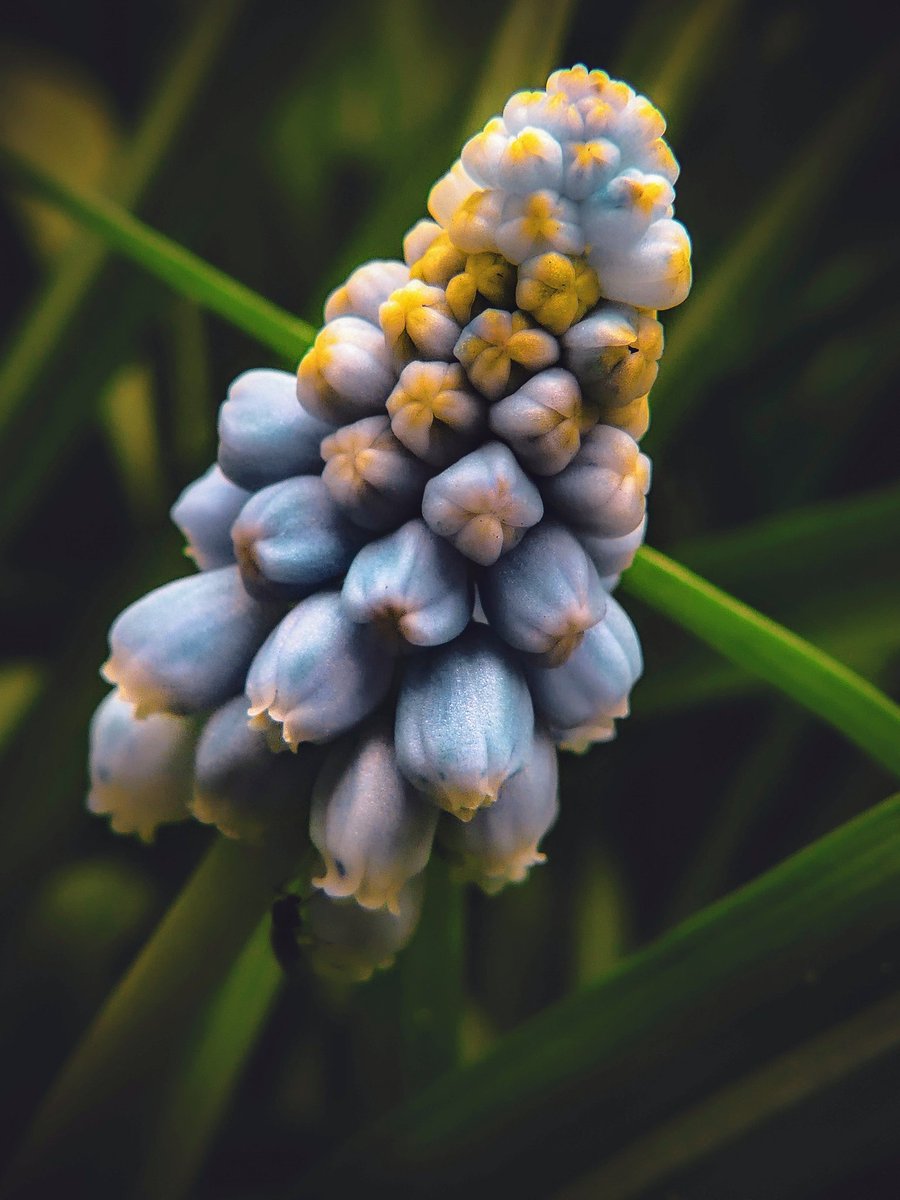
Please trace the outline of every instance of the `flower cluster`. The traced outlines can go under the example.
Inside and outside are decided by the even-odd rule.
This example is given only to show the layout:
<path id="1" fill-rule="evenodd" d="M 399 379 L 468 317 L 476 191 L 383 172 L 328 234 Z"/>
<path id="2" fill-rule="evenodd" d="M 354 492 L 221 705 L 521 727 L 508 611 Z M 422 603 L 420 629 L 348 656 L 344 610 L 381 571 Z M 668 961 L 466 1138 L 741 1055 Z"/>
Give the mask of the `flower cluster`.
<path id="1" fill-rule="evenodd" d="M 358 268 L 326 301 L 324 326 L 294 376 L 275 370 L 250 370 L 235 380 L 220 411 L 218 463 L 185 491 L 171 510 L 200 572 L 168 584 L 133 604 L 113 624 L 105 676 L 117 688 L 98 709 L 92 728 L 92 810 L 111 814 L 114 829 L 150 837 L 159 824 L 190 815 L 249 841 L 281 836 L 305 822 L 321 863 L 306 912 L 312 949 L 321 963 L 362 977 L 391 958 L 415 927 L 422 873 L 437 838 L 462 875 L 491 890 L 524 878 L 557 814 L 557 748 L 580 750 L 612 736 L 642 668 L 638 636 L 611 592 L 643 538 L 650 463 L 639 448 L 664 338 L 655 313 L 683 301 L 690 284 L 690 243 L 672 208 L 677 171 L 658 111 L 624 84 L 580 66 L 552 74 L 545 90 L 515 94 L 430 192 L 429 213 L 404 239 L 404 261 L 375 261 Z M 328 744 L 307 808 L 303 800 L 317 744 Z"/>

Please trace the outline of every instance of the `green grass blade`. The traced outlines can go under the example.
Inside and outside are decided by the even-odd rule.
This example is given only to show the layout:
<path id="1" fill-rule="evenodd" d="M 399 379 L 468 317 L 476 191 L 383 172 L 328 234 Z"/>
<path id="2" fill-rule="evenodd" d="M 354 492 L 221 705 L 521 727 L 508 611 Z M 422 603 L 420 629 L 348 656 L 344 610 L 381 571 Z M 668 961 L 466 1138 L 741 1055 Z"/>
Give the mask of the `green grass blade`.
<path id="1" fill-rule="evenodd" d="M 741 667 L 765 680 L 834 726 L 895 775 L 900 775 L 900 708 L 874 686 L 813 645 L 724 592 L 657 551 L 644 546 L 623 578 L 623 589 L 665 614 Z"/>
<path id="2" fill-rule="evenodd" d="M 793 1027 L 803 1039 L 815 1034 L 815 1023 L 851 1015 L 834 1004 L 840 998 L 847 1007 L 873 1002 L 890 984 L 881 971 L 885 950 L 900 930 L 900 796 L 896 796 L 833 832 L 635 954 L 594 985 L 542 1012 L 495 1045 L 483 1060 L 438 1082 L 363 1132 L 296 1189 L 306 1200 L 333 1195 L 336 1179 L 345 1191 L 364 1181 L 371 1191 L 429 1179 L 430 1196 L 454 1196 L 500 1172 L 511 1191 L 524 1176 L 530 1195 L 546 1194 L 629 1140 L 629 1130 L 652 1113 L 655 1121 L 690 1098 L 701 1077 L 708 1087 L 721 1086 L 775 1051 Z M 848 994 L 848 963 L 859 990 Z M 799 1003 L 803 1019 L 790 1025 Z M 809 989 L 808 972 L 818 981 L 815 991 Z"/>
<path id="3" fill-rule="evenodd" d="M 163 1103 L 161 1120 L 146 1143 L 144 1170 L 135 1194 L 143 1200 L 179 1200 L 188 1195 L 217 1129 L 240 1080 L 240 1076 L 273 1007 L 283 975 L 270 946 L 270 916 L 265 915 L 201 1018 L 200 1027 L 183 1060 L 178 1063 L 174 1080 Z"/>
<path id="4" fill-rule="evenodd" d="M 530 87 L 541 87 L 550 71 L 560 65 L 558 59 L 575 7 L 573 0 L 564 0 L 548 5 L 542 0 L 514 0 L 509 5 L 492 42 L 475 88 L 460 132 L 463 138 L 468 138 L 501 109 L 507 98 L 517 91 Z"/>
<path id="5" fill-rule="evenodd" d="M 289 360 L 294 362 L 312 342 L 316 332 L 312 327 L 205 262 L 191 252 L 152 229 L 113 202 L 65 184 L 11 151 L 3 150 L 0 154 L 0 166 L 15 180 L 57 206 L 103 238 L 108 245 L 138 264 L 178 292 L 227 320 Z"/>
<path id="6" fill-rule="evenodd" d="M 723 34 L 741 6 L 741 0 L 699 0 L 673 30 L 672 42 L 663 61 L 651 74 L 646 86 L 648 96 L 664 115 L 670 128 L 682 124 L 694 102 L 700 97 L 706 75 L 714 66 L 722 52 Z"/>
<path id="7" fill-rule="evenodd" d="M 219 837 L 149 941 L 106 1002 L 47 1095 L 15 1163 L 3 1194 L 37 1194 L 63 1180 L 77 1192 L 84 1173 L 108 1183 L 118 1167 L 130 1176 L 139 1149 L 134 1144 L 147 1124 L 162 1082 L 183 1057 L 189 1032 L 217 992 L 270 902 L 274 886 L 290 867 L 286 849 L 258 855 Z"/>
<path id="8" fill-rule="evenodd" d="M 877 63 L 859 84 L 846 91 L 837 108 L 782 180 L 767 191 L 761 206 L 705 278 L 700 277 L 688 302 L 667 328 L 665 359 L 653 393 L 654 409 L 652 427 L 647 436 L 648 446 L 656 453 L 704 396 L 704 388 L 726 355 L 733 362 L 751 346 L 756 328 L 751 317 L 755 305 L 762 315 L 767 311 L 759 302 L 761 292 L 776 277 L 780 253 L 789 245 L 795 249 L 800 239 L 816 229 L 815 213 L 831 198 L 871 122 L 871 116 L 894 74 Z"/>
<path id="9" fill-rule="evenodd" d="M 597 1169 L 557 1194 L 554 1200 L 637 1200 L 653 1187 L 659 1187 L 679 1172 L 693 1167 L 765 1123 L 772 1122 L 796 1106 L 844 1080 L 882 1056 L 900 1048 L 900 994 L 895 993 L 844 1022 L 807 1041 L 682 1112 L 658 1128 L 630 1144 Z"/>
<path id="10" fill-rule="evenodd" d="M 198 9 L 189 27 L 179 33 L 172 59 L 165 67 L 129 150 L 123 155 L 113 175 L 110 191 L 124 206 L 133 207 L 153 178 L 211 70 L 240 10 L 242 0 L 211 0 Z M 94 282 L 107 254 L 105 244 L 90 235 L 75 240 L 14 337 L 8 352 L 0 362 L 0 432 L 5 428 L 53 357 L 53 351 Z"/>

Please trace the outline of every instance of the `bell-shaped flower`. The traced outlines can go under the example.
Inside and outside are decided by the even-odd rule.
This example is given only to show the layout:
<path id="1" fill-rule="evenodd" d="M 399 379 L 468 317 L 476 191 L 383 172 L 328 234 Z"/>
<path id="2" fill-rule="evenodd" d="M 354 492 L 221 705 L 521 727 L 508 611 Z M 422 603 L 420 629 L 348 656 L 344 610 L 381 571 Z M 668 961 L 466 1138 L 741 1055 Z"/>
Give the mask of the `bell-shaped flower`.
<path id="1" fill-rule="evenodd" d="M 636 441 L 640 441 L 646 433 L 650 424 L 650 410 L 647 396 L 642 396 L 624 405 L 612 407 L 600 407 L 599 412 L 599 423 L 612 426 L 623 431 Z"/>
<path id="2" fill-rule="evenodd" d="M 230 566 L 175 580 L 145 595 L 126 609 L 113 623 L 109 636 L 111 655 L 101 672 L 109 682 L 119 687 L 124 698 L 134 705 L 139 717 L 158 712 L 186 715 L 218 707 L 241 690 L 247 668 L 278 616 L 272 606 L 256 602 L 243 588 L 238 567 Z"/>
<path id="3" fill-rule="evenodd" d="M 596 568 L 604 587 L 609 590 L 615 587 L 622 572 L 630 566 L 645 537 L 647 521 L 646 515 L 642 522 L 630 533 L 616 537 L 606 537 L 583 533 L 578 533 L 578 539 Z"/>
<path id="4" fill-rule="evenodd" d="M 467 254 L 498 251 L 497 231 L 502 218 L 505 196 L 501 190 L 488 189 L 474 192 L 463 201 L 453 215 L 449 223 L 448 232 L 451 240 L 456 247 Z"/>
<path id="5" fill-rule="evenodd" d="M 561 525 L 544 520 L 527 534 L 518 546 L 481 574 L 479 581 L 479 596 L 491 627 L 511 646 L 536 656 L 543 665 L 556 666 L 566 661 L 581 643 L 586 631 L 603 618 L 607 605 L 607 597 L 595 568 L 577 539 Z"/>
<path id="6" fill-rule="evenodd" d="M 342 982 L 365 983 L 378 969 L 386 969 L 392 965 L 396 955 L 410 940 L 420 917 L 423 892 L 422 877 L 415 877 L 403 890 L 399 898 L 399 915 L 385 908 L 374 910 L 363 908 L 353 899 L 332 899 L 321 891 L 315 892 L 304 907 L 304 937 L 314 968 L 318 973 Z"/>
<path id="7" fill-rule="evenodd" d="M 194 791 L 190 806 L 193 815 L 203 823 L 216 826 L 225 836 L 256 844 L 287 838 L 296 839 L 304 827 L 310 790 L 310 764 L 288 753 L 272 753 L 264 732 L 248 723 L 246 697 L 237 696 L 215 712 L 204 727 L 197 745 L 194 768 Z"/>
<path id="8" fill-rule="evenodd" d="M 628 696 L 642 669 L 640 649 L 636 633 L 627 616 L 612 596 L 608 596 L 605 617 L 586 631 L 583 640 L 566 662 L 557 667 L 527 666 L 526 670 L 535 709 L 543 718 L 556 742 L 569 743 L 577 730 L 585 737 L 592 726 L 596 726 L 595 741 L 612 735 L 612 717 L 627 715 Z"/>
<path id="9" fill-rule="evenodd" d="M 445 231 L 433 222 L 419 222 L 408 235 L 404 243 L 405 254 L 410 256 L 410 278 L 431 286 L 446 289 L 451 279 L 465 269 L 466 255 L 454 245 Z M 414 251 L 420 251 L 413 256 Z M 432 235 L 431 230 L 437 231 Z"/>
<path id="10" fill-rule="evenodd" d="M 342 590 L 342 602 L 347 613 L 354 621 L 371 622 L 389 636 L 417 646 L 430 646 L 445 643 L 458 636 L 468 624 L 473 609 L 473 586 L 466 561 L 448 542 L 431 531 L 422 519 L 415 519 L 407 523 L 394 533 L 367 545 L 358 553 L 348 571 Z"/>
<path id="11" fill-rule="evenodd" d="M 325 303 L 324 314 L 327 323 L 341 316 L 353 316 L 365 319 L 374 325 L 378 324 L 380 306 L 395 290 L 402 287 L 409 281 L 410 273 L 406 264 L 393 260 L 375 260 L 365 264 L 353 271 L 344 284 L 340 286 L 331 293 Z"/>
<path id="12" fill-rule="evenodd" d="M 461 155 L 461 161 L 468 175 L 481 188 L 494 188 L 498 186 L 498 169 L 501 157 L 510 140 L 510 134 L 503 119 L 495 116 L 476 134 L 465 143 Z"/>
<path id="13" fill-rule="evenodd" d="M 542 839 L 555 822 L 559 811 L 557 750 L 552 740 L 542 729 L 536 728 L 531 753 L 522 769 L 504 783 L 495 804 L 476 813 L 471 822 L 445 821 L 440 827 L 440 840 L 457 862 L 457 872 L 463 879 L 475 881 L 489 894 L 495 893 L 509 883 L 523 883 L 531 867 L 544 862 L 547 858 L 538 848 Z"/>
<path id="14" fill-rule="evenodd" d="M 399 370 L 412 360 L 449 359 L 461 329 L 453 317 L 442 288 L 430 286 L 418 279 L 412 279 L 403 287 L 397 289 L 380 305 L 379 318 L 385 342 Z"/>
<path id="15" fill-rule="evenodd" d="M 307 413 L 297 402 L 296 378 L 288 372 L 266 369 L 245 371 L 230 386 L 227 399 L 220 408 L 218 422 L 218 463 L 224 474 L 237 485 L 252 491 L 290 476 L 321 471 L 319 443 L 333 427 Z"/>
<path id="16" fill-rule="evenodd" d="M 526 530 L 537 524 L 544 512 L 539 491 L 522 470 L 511 451 L 502 443 L 490 442 L 456 462 L 427 483 L 423 497 L 421 513 L 433 531 L 451 541 L 455 547 L 472 560 L 484 566 L 491 564 L 521 540 Z"/>
<path id="17" fill-rule="evenodd" d="M 304 409 L 313 416 L 332 425 L 354 420 L 381 411 L 396 379 L 382 332 L 377 326 L 359 317 L 348 316 L 337 318 L 325 325 L 300 363 L 297 376 L 297 396 Z"/>
<path id="18" fill-rule="evenodd" d="M 511 262 L 517 265 L 534 256 L 552 251 L 579 256 L 586 247 L 576 204 L 552 190 L 540 190 L 524 195 L 507 195 L 495 234 L 496 247 Z"/>
<path id="19" fill-rule="evenodd" d="M 519 132 L 508 136 L 499 156 L 496 173 L 497 185 L 513 195 L 525 196 L 542 189 L 557 193 L 562 185 L 563 167 L 563 155 L 562 148 L 557 138 L 544 130 L 534 126 L 527 126 Z"/>
<path id="20" fill-rule="evenodd" d="M 566 95 L 542 90 L 516 92 L 506 103 L 503 110 L 504 127 L 512 134 L 519 134 L 529 126 L 544 130 L 560 142 L 579 136 L 583 128 L 582 117 Z"/>
<path id="21" fill-rule="evenodd" d="M 145 841 L 151 841 L 159 826 L 188 818 L 196 728 L 193 721 L 169 715 L 153 715 L 138 719 L 132 707 L 116 689 L 102 701 L 92 719 L 90 729 L 90 788 L 87 805 L 91 812 L 110 816 L 112 829 L 120 834 L 136 833 Z"/>
<path id="22" fill-rule="evenodd" d="M 666 310 L 679 304 L 687 297 L 692 281 L 690 240 L 684 226 L 677 221 L 665 218 L 653 222 L 638 241 L 626 247 L 610 243 L 592 245 L 587 257 L 603 282 L 603 294 L 612 300 L 647 309 Z"/>
<path id="23" fill-rule="evenodd" d="M 393 433 L 405 447 L 422 460 L 436 467 L 443 467 L 454 461 L 473 446 L 486 427 L 485 401 L 470 388 L 462 367 L 458 363 L 430 362 L 414 362 L 405 367 L 386 404 Z"/>
<path id="24" fill-rule="evenodd" d="M 479 296 L 493 307 L 513 308 L 516 285 L 516 269 L 500 255 L 492 252 L 483 252 L 466 256 L 463 270 L 451 278 L 446 286 L 447 302 L 457 322 L 462 326 L 470 320 L 473 308 Z"/>
<path id="25" fill-rule="evenodd" d="M 621 152 L 614 142 L 604 136 L 587 140 L 572 140 L 563 145 L 563 182 L 561 190 L 570 200 L 583 201 L 593 194 L 604 190 L 618 172 L 621 161 Z"/>
<path id="26" fill-rule="evenodd" d="M 583 206 L 582 214 L 586 238 L 593 247 L 626 247 L 638 240 L 653 223 L 663 217 L 671 217 L 674 191 L 670 183 L 661 176 L 647 175 L 633 167 L 619 173 L 603 190 L 592 193 Z"/>
<path id="27" fill-rule="evenodd" d="M 597 425 L 584 436 L 580 451 L 563 471 L 542 481 L 541 487 L 545 501 L 552 510 L 575 528 L 606 537 L 618 537 L 631 532 L 640 524 L 646 509 L 646 496 L 650 483 L 650 461 L 628 434 L 611 426 Z"/>
<path id="28" fill-rule="evenodd" d="M 661 325 L 657 320 L 626 305 L 618 304 L 603 304 L 591 315 L 570 328 L 562 338 L 565 363 L 581 382 L 584 392 L 599 405 L 612 408 L 625 405 L 647 394 L 655 381 L 663 348 L 663 334 Z"/>
<path id="29" fill-rule="evenodd" d="M 192 559 L 201 570 L 209 570 L 228 565 L 235 561 L 231 535 L 231 527 L 243 507 L 250 498 L 251 493 L 230 481 L 217 465 L 213 465 L 205 474 L 184 489 L 170 511 L 170 517 L 186 538 L 185 554 Z"/>
<path id="30" fill-rule="evenodd" d="M 314 787 L 310 816 L 310 838 L 324 860 L 324 873 L 311 881 L 333 899 L 352 897 L 365 909 L 386 908 L 396 916 L 400 916 L 400 897 L 405 884 L 425 868 L 431 851 L 439 810 L 418 793 L 400 772 L 396 761 L 391 723 L 382 719 L 363 728 L 350 744 L 338 743 L 328 756 Z"/>
<path id="31" fill-rule="evenodd" d="M 282 726 L 283 741 L 294 750 L 302 742 L 326 742 L 355 725 L 376 708 L 390 687 L 394 662 L 386 644 L 372 625 L 356 623 L 346 614 L 337 592 L 320 592 L 299 603 L 275 629 L 255 657 L 246 678 L 246 692 L 249 702 L 248 715 L 260 729 L 272 721 Z"/>
<path id="32" fill-rule="evenodd" d="M 525 314 L 497 309 L 487 309 L 470 322 L 463 330 L 453 350 L 454 355 L 462 365 L 474 387 L 491 400 L 496 400 L 516 387 L 524 378 L 525 374 L 541 370 L 556 362 L 560 352 L 559 343 L 548 332 L 535 326 Z"/>
<path id="33" fill-rule="evenodd" d="M 479 190 L 478 186 L 467 173 L 461 161 L 457 160 L 452 167 L 432 188 L 428 196 L 427 207 L 430 214 L 443 228 L 447 228 L 457 210 L 471 195 Z"/>
<path id="34" fill-rule="evenodd" d="M 595 272 L 583 260 L 552 252 L 529 258 L 519 267 L 516 291 L 516 302 L 519 308 L 529 313 L 542 325 L 555 335 L 561 335 L 599 301 L 599 283 Z"/>
<path id="35" fill-rule="evenodd" d="M 469 820 L 480 807 L 493 803 L 505 781 L 524 766 L 530 752 L 533 733 L 533 704 L 522 672 L 502 642 L 485 626 L 474 623 L 455 641 L 410 657 L 405 664 L 398 703 L 395 731 L 396 755 L 401 770 L 414 786 L 431 796 L 436 803 L 462 820 Z"/>
<path id="36" fill-rule="evenodd" d="M 493 431 L 509 443 L 522 463 L 534 473 L 542 476 L 558 473 L 570 463 L 580 449 L 582 436 L 597 422 L 596 406 L 584 404 L 577 380 L 570 372 L 554 368 L 539 373 L 526 381 L 520 389 L 492 406 L 490 410 L 490 424 Z"/>
<path id="37" fill-rule="evenodd" d="M 382 530 L 394 528 L 418 509 L 424 486 L 431 473 L 426 465 L 406 448 L 392 431 L 390 418 L 382 413 L 345 426 L 323 440 L 322 453 L 326 463 L 322 478 L 333 499 L 354 523 L 365 529 Z"/>
<path id="38" fill-rule="evenodd" d="M 343 574 L 364 541 L 364 533 L 348 519 L 332 497 L 323 479 L 317 476 L 302 476 L 276 483 L 258 492 L 247 502 L 233 526 L 232 540 L 245 588 L 257 599 L 290 600 L 302 599 L 318 588 Z"/>

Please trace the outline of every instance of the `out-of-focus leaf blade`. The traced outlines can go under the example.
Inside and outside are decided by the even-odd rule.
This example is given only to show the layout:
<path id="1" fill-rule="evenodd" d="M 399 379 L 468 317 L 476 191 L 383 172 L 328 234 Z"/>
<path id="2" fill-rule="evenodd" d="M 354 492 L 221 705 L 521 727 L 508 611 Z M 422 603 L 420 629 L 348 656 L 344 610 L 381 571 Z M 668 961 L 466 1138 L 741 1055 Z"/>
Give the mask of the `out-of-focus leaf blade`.
<path id="1" fill-rule="evenodd" d="M 833 1028 L 809 1040 L 690 1107 L 631 1144 L 571 1186 L 556 1194 L 555 1200 L 635 1200 L 688 1168 L 696 1168 L 703 1160 L 764 1123 L 778 1118 L 795 1106 L 842 1081 L 867 1064 L 900 1047 L 900 994 L 895 993 Z M 775 1174 L 774 1164 L 770 1163 L 771 1176 Z"/>
<path id="2" fill-rule="evenodd" d="M 359 1135 L 296 1189 L 306 1199 L 333 1194 L 336 1178 L 344 1189 L 365 1180 L 368 1186 L 396 1187 L 406 1195 L 454 1196 L 498 1170 L 526 1196 L 546 1195 L 634 1136 L 634 1126 L 676 1110 L 700 1083 L 712 1088 L 756 1064 L 761 1046 L 773 1048 L 796 1028 L 802 1038 L 815 1035 L 813 1021 L 851 1015 L 860 993 L 848 991 L 847 962 L 856 963 L 853 980 L 869 1003 L 891 984 L 882 975 L 884 947 L 900 930 L 900 796 L 895 796 L 796 854 L 745 887 L 688 920 L 578 994 L 552 1006 L 495 1045 L 481 1061 L 439 1081 Z M 796 1023 L 797 994 L 806 998 Z"/>
<path id="3" fill-rule="evenodd" d="M 0 165 L 15 179 L 57 205 L 102 237 L 108 245 L 128 257 L 177 291 L 229 321 L 291 361 L 296 360 L 314 339 L 315 329 L 205 262 L 189 251 L 151 228 L 114 203 L 65 184 L 11 151 L 0 151 Z"/>
<path id="4" fill-rule="evenodd" d="M 283 975 L 270 946 L 270 916 L 265 915 L 200 1018 L 196 1032 L 182 1059 L 176 1065 L 174 1076 L 163 1101 L 160 1120 L 146 1144 L 144 1153 L 145 1167 L 135 1193 L 143 1200 L 179 1200 L 188 1194 L 216 1130 L 238 1084 L 242 1072 L 274 1004 Z"/>
<path id="5" fill-rule="evenodd" d="M 219 837 L 155 932 L 98 1014 L 45 1099 L 6 1182 L 7 1194 L 49 1194 L 63 1182 L 78 1193 L 109 1185 L 109 1172 L 137 1153 L 137 1141 L 159 1102 L 159 1087 L 185 1055 L 188 1032 L 216 994 L 270 902 L 274 886 L 290 865 L 289 847 L 261 855 Z M 117 1151 L 105 1165 L 106 1145 L 116 1142 Z"/>
<path id="6" fill-rule="evenodd" d="M 172 58 L 166 65 L 133 141 L 111 174 L 110 191 L 126 208 L 134 206 L 158 169 L 186 115 L 200 91 L 239 12 L 241 0 L 211 0 L 198 9 L 188 28 L 179 32 Z M 5 429 L 52 358 L 53 351 L 98 274 L 107 254 L 104 243 L 91 235 L 74 241 L 48 284 L 14 336 L 9 350 L 0 362 L 0 431 Z"/>
<path id="7" fill-rule="evenodd" d="M 773 685 L 834 726 L 894 774 L 900 774 L 900 708 L 874 686 L 813 645 L 724 592 L 657 551 L 644 546 L 623 578 L 623 588 L 691 631 L 735 663 Z"/>

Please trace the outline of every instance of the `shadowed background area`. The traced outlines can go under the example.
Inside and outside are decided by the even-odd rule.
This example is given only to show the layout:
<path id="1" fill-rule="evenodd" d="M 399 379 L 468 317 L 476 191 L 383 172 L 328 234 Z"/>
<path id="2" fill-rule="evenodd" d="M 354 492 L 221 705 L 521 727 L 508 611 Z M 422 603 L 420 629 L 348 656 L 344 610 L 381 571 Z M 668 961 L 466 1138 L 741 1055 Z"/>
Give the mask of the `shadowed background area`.
<path id="1" fill-rule="evenodd" d="M 71 182 L 108 195 L 272 301 L 318 326 L 325 294 L 364 258 L 396 256 L 435 179 L 512 90 L 541 86 L 550 67 L 582 61 L 625 79 L 662 108 L 681 168 L 677 214 L 693 235 L 695 286 L 683 308 L 663 316 L 667 341 L 645 446 L 655 461 L 648 541 L 896 694 L 900 644 L 900 492 L 895 411 L 898 382 L 898 41 L 870 0 L 836 13 L 824 4 L 690 0 L 619 5 L 390 0 L 380 4 L 65 4 L 38 1 L 4 12 L 0 26 L 0 140 Z M 230 380 L 250 366 L 284 366 L 273 353 L 117 258 L 47 205 L 6 190 L 0 196 L 0 479 L 0 756 L 2 760 L 2 1151 L 9 1153 L 81 1033 L 199 861 L 212 835 L 193 824 L 163 829 L 152 847 L 116 836 L 83 809 L 87 723 L 105 689 L 98 675 L 109 623 L 126 602 L 187 568 L 167 507 L 215 455 L 215 413 Z M 136 1185 L 134 1144 L 176 1145 L 179 1126 L 142 1129 L 141 1102 L 129 1108 L 133 1139 L 110 1137 L 92 1194 L 176 1197 L 202 1162 L 191 1196 L 229 1200 L 286 1196 L 322 1155 L 448 1065 L 446 1042 L 472 1063 L 527 1018 L 599 978 L 637 948 L 890 794 L 897 785 L 856 747 L 629 596 L 647 664 L 616 742 L 561 760 L 562 816 L 544 845 L 550 862 L 496 898 L 466 894 L 462 940 L 432 913 L 400 967 L 353 991 L 326 987 L 301 968 L 240 995 L 228 1013 L 259 1007 L 195 1164 L 172 1185 L 147 1162 Z M 780 1056 L 846 1023 L 900 986 L 895 940 L 877 940 L 838 984 L 801 959 L 782 967 L 808 986 L 775 1014 L 763 1008 L 715 1041 L 685 1031 L 681 1054 L 649 1046 L 653 1072 L 611 1078 L 624 1119 L 607 1157 L 646 1136 L 659 1170 L 608 1179 L 604 1197 L 892 1197 L 900 1187 L 898 1040 L 796 1096 L 680 1162 L 651 1131 L 722 1087 L 772 1063 L 753 1096 L 778 1094 Z M 520 1195 L 551 1195 L 570 1178 L 535 1175 L 535 1145 L 502 1171 Z M 442 1013 L 420 1003 L 431 938 L 442 937 Z M 217 1018 L 206 1012 L 189 1035 L 196 1046 Z M 576 1150 L 577 1174 L 594 1164 Z"/>

